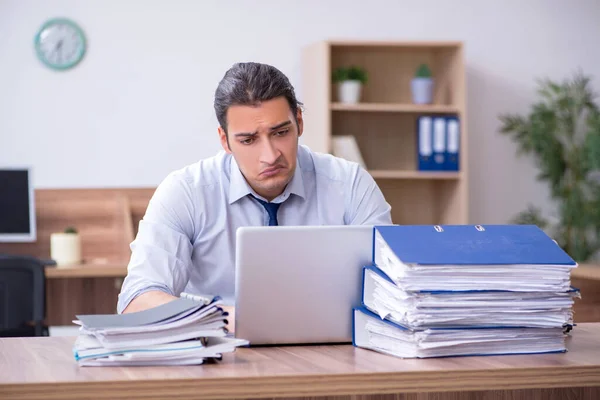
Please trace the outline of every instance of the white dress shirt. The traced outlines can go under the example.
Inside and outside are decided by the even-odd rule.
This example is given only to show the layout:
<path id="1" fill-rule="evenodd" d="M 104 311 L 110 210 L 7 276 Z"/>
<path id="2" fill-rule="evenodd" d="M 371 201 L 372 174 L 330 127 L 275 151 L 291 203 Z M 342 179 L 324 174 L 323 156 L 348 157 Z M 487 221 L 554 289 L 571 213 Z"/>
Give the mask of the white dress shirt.
<path id="1" fill-rule="evenodd" d="M 128 267 L 128 274 L 124 281 L 118 300 L 117 310 L 120 314 L 135 296 L 150 290 L 160 290 L 178 297 L 183 292 L 221 296 L 225 304 L 234 304 L 235 245 L 237 227 L 268 225 L 269 217 L 265 208 L 249 195 L 264 199 L 252 190 L 241 173 L 233 156 L 224 152 L 171 173 L 158 187 L 149 203 L 145 216 L 140 222 L 137 236 L 131 245 L 132 254 Z M 277 216 L 279 225 L 391 225 L 391 209 L 372 177 L 359 165 L 331 155 L 313 152 L 300 144 L 295 174 L 283 193 L 272 201 L 281 204 Z"/>

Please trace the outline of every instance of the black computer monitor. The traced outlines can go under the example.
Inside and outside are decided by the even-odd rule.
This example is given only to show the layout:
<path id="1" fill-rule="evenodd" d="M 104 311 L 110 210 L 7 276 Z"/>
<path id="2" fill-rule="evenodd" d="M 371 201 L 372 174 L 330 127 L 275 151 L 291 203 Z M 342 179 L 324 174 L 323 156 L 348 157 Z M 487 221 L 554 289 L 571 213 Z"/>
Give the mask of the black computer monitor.
<path id="1" fill-rule="evenodd" d="M 36 229 L 36 223 L 34 193 L 31 177 L 31 172 L 29 168 L 20 168 L 8 169 L 2 168 L 0 171 L 0 242 L 33 242 L 37 240 Z"/>

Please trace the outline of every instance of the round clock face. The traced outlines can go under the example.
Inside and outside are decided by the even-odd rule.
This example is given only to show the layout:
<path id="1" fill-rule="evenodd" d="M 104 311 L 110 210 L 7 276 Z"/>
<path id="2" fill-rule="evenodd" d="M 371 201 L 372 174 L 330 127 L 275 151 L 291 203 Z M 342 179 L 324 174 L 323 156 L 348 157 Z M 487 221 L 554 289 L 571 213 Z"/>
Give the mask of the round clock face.
<path id="1" fill-rule="evenodd" d="M 54 19 L 45 23 L 38 32 L 35 38 L 35 48 L 39 59 L 45 64 L 53 69 L 64 70 L 73 67 L 81 61 L 85 52 L 86 42 L 83 32 L 74 22 L 66 19 Z"/>

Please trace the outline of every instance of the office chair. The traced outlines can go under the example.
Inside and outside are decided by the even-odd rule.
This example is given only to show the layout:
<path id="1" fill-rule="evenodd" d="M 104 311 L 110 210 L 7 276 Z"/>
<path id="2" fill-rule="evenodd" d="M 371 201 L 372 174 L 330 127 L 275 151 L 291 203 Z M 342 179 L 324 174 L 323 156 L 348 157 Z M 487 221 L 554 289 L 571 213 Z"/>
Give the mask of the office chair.
<path id="1" fill-rule="evenodd" d="M 31 257 L 0 254 L 0 337 L 39 336 L 48 336 L 48 328 L 44 325 L 46 314 L 44 264 L 35 258 Z"/>

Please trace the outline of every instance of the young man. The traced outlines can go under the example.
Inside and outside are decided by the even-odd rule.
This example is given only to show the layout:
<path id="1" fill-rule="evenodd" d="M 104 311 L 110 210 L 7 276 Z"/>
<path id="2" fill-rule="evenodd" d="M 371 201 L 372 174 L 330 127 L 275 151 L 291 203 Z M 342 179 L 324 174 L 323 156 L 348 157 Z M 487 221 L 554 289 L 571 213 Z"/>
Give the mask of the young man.
<path id="1" fill-rule="evenodd" d="M 225 75 L 216 89 L 214 106 L 219 125 L 218 131 L 223 152 L 172 173 L 160 184 L 150 202 L 136 238 L 131 246 L 132 254 L 118 302 L 118 313 L 138 311 L 171 301 L 183 291 L 191 293 L 220 295 L 227 304 L 233 302 L 234 288 L 235 233 L 238 227 L 262 225 L 360 225 L 391 224 L 390 208 L 372 177 L 358 165 L 330 155 L 315 153 L 298 143 L 303 131 L 303 118 L 301 106 L 287 77 L 274 67 L 256 63 L 241 63 L 233 66 Z M 265 252 L 270 247 L 265 242 Z"/>

